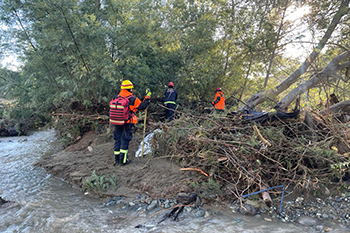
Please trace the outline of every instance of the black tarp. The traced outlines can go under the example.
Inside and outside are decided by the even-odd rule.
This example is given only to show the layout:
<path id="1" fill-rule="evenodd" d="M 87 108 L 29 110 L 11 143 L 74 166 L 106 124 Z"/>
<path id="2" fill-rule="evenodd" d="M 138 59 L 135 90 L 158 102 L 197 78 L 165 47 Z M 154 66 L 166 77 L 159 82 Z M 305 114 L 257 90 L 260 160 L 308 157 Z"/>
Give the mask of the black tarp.
<path id="1" fill-rule="evenodd" d="M 245 110 L 242 115 L 242 118 L 245 120 L 253 122 L 262 123 L 266 121 L 272 122 L 278 119 L 283 120 L 288 119 L 295 118 L 299 115 L 300 111 L 301 110 L 297 110 L 293 112 L 288 113 L 282 112 L 276 111 L 278 112 L 260 112 L 249 110 Z"/>

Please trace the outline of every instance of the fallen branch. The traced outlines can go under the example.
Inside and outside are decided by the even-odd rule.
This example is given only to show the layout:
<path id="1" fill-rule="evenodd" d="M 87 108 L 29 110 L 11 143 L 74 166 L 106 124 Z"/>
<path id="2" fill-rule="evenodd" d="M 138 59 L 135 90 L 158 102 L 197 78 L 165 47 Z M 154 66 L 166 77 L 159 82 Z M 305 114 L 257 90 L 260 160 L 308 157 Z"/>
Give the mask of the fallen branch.
<path id="1" fill-rule="evenodd" d="M 106 120 L 110 118 L 106 115 L 82 115 L 78 114 L 62 113 L 55 113 L 52 115 L 57 116 L 69 116 L 73 118 L 87 118 L 95 120 L 100 120 L 98 119 Z"/>
<path id="2" fill-rule="evenodd" d="M 253 126 L 255 132 L 257 133 L 262 142 L 268 146 L 272 146 L 271 143 L 268 142 L 261 134 L 256 125 Z"/>
<path id="3" fill-rule="evenodd" d="M 198 168 L 182 168 L 179 170 L 185 171 L 192 170 L 197 171 L 206 176 L 207 176 L 209 175 L 200 169 Z"/>

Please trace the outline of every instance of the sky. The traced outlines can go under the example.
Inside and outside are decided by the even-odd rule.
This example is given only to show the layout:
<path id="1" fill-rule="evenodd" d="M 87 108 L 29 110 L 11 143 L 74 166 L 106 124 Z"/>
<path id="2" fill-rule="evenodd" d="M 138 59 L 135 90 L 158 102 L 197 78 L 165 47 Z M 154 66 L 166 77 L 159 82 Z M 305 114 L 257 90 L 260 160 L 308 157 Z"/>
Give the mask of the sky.
<path id="1" fill-rule="evenodd" d="M 17 56 L 15 53 L 11 53 L 11 51 L 5 50 L 7 51 L 3 51 L 2 39 L 0 36 L 1 50 L 1 55 L 0 68 L 3 67 L 5 67 L 11 70 L 12 70 L 16 71 L 20 65 L 18 61 L 17 60 Z M 3 31 L 7 30 L 7 26 L 0 22 L 0 33 Z"/>
<path id="2" fill-rule="evenodd" d="M 0 67 L 5 67 L 10 70 L 17 71 L 20 66 L 20 64 L 17 60 L 17 56 L 15 54 L 11 54 L 11 55 L 4 56 L 4 57 L 1 61 L 1 65 Z"/>
<path id="3" fill-rule="evenodd" d="M 296 27 L 291 37 L 292 38 L 292 43 L 287 45 L 286 48 L 286 53 L 287 55 L 292 57 L 293 58 L 299 58 L 300 60 L 304 60 L 309 54 L 310 53 L 312 48 L 312 44 L 310 43 L 302 43 L 300 42 L 307 41 L 312 41 L 312 37 L 310 32 L 308 29 L 306 24 L 301 21 L 305 14 L 309 13 L 309 7 L 304 6 L 298 8 L 291 13 L 288 14 L 287 19 L 288 20 L 295 21 L 296 26 L 297 25 L 302 25 L 297 27 Z"/>

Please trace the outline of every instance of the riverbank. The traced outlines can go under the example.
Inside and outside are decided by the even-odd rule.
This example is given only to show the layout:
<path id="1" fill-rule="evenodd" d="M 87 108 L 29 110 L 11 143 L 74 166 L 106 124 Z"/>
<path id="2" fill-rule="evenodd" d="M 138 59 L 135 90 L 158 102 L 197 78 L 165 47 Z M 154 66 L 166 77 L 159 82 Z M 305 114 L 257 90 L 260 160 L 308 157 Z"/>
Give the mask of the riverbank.
<path id="1" fill-rule="evenodd" d="M 100 177 L 113 175 L 116 179 L 117 188 L 109 187 L 106 191 L 98 190 L 86 190 L 85 194 L 101 197 L 103 202 L 108 206 L 121 204 L 124 208 L 132 210 L 155 211 L 170 209 L 179 204 L 176 198 L 179 194 L 189 195 L 195 191 L 192 182 L 198 178 L 198 173 L 191 171 L 182 171 L 180 166 L 170 159 L 161 157 L 152 158 L 149 154 L 139 159 L 134 156 L 143 137 L 140 133 L 135 133 L 128 152 L 133 162 L 125 166 L 114 166 L 113 147 L 114 140 L 108 135 L 97 135 L 93 133 L 88 133 L 82 138 L 77 139 L 76 143 L 70 146 L 63 151 L 53 155 L 43 157 L 36 165 L 44 168 L 48 173 L 61 178 L 80 189 L 84 190 L 84 183 L 94 172 Z M 350 217 L 348 211 L 350 207 L 350 194 L 345 193 L 341 196 L 334 196 L 330 194 L 321 198 L 313 198 L 305 194 L 292 195 L 284 199 L 282 214 L 278 214 L 279 200 L 275 199 L 273 208 L 269 208 L 260 201 L 247 199 L 243 206 L 251 210 L 247 212 L 242 209 L 238 199 L 232 202 L 218 201 L 207 202 L 207 199 L 201 199 L 200 208 L 194 208 L 194 203 L 186 208 L 186 212 L 194 212 L 194 216 L 207 217 L 217 214 L 221 210 L 225 212 L 241 213 L 247 215 L 251 214 L 257 217 L 261 217 L 266 221 L 278 221 L 289 222 L 309 227 L 317 232 L 328 232 L 338 228 L 336 224 L 342 224 L 346 228 L 350 229 Z M 257 199 L 257 195 L 251 199 Z"/>
<path id="2" fill-rule="evenodd" d="M 109 187 L 106 191 L 98 190 L 86 190 L 92 195 L 98 196 L 102 198 L 108 198 L 118 196 L 122 196 L 128 198 L 133 198 L 141 193 L 145 193 L 154 199 L 159 198 L 171 198 L 176 194 L 182 192 L 188 193 L 192 191 L 190 182 L 193 178 L 190 172 L 186 171 L 181 171 L 180 167 L 167 158 L 153 158 L 148 155 L 139 158 L 135 158 L 135 154 L 142 139 L 142 135 L 135 133 L 129 147 L 129 158 L 133 161 L 129 164 L 124 166 L 118 164 L 114 166 L 114 160 L 113 149 L 114 141 L 110 135 L 97 135 L 90 132 L 63 151 L 53 155 L 42 158 L 35 166 L 42 167 L 52 175 L 62 178 L 76 187 L 83 189 L 85 181 L 91 176 L 93 172 L 99 176 L 111 176 L 116 177 L 116 184 L 119 188 Z"/>

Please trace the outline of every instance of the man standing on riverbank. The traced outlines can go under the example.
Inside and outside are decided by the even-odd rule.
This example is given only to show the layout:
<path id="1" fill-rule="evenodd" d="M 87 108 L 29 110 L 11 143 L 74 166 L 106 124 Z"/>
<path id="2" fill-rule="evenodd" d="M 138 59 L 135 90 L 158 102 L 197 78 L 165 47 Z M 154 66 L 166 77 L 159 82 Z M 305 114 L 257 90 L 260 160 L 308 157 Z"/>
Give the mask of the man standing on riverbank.
<path id="1" fill-rule="evenodd" d="M 169 82 L 168 87 L 169 88 L 165 91 L 164 98 L 164 104 L 166 108 L 165 111 L 165 120 L 168 121 L 172 121 L 174 117 L 174 111 L 176 107 L 177 93 L 175 89 L 174 91 L 174 86 L 173 82 Z"/>
<path id="2" fill-rule="evenodd" d="M 142 110 L 146 109 L 149 104 L 150 100 L 151 92 L 147 88 L 146 95 L 143 101 L 133 95 L 133 90 L 134 86 L 130 80 L 124 80 L 121 85 L 121 90 L 119 94 L 110 102 L 110 122 L 115 125 L 115 129 L 113 137 L 115 141 L 114 147 L 115 165 L 118 163 L 123 165 L 127 164 L 132 161 L 127 157 L 129 144 L 132 138 L 133 128 L 138 120 L 135 114 L 138 110 Z M 118 117 L 114 113 L 118 114 L 118 112 L 113 110 L 121 107 L 121 103 L 125 103 L 126 107 L 126 120 L 118 121 Z M 116 102 L 117 98 L 121 100 L 120 103 Z"/>

